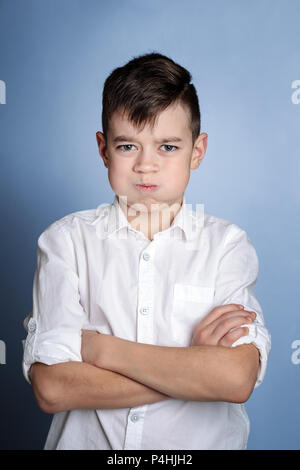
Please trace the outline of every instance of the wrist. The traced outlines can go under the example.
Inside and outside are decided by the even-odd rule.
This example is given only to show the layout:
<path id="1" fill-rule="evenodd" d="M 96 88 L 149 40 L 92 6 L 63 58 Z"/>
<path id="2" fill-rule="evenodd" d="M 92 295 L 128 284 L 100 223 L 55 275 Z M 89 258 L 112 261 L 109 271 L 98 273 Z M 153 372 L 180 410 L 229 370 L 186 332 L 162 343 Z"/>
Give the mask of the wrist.
<path id="1" fill-rule="evenodd" d="M 99 360 L 101 363 L 101 367 L 118 373 L 122 373 L 123 365 L 126 364 L 126 358 L 128 354 L 128 345 L 132 342 L 116 336 L 106 335 L 105 336 L 101 353 L 101 357 Z"/>
<path id="2" fill-rule="evenodd" d="M 93 350 L 93 354 L 91 358 L 90 364 L 96 366 L 100 368 L 107 368 L 106 365 L 107 362 L 106 357 L 109 357 L 108 348 L 111 346 L 109 345 L 110 341 L 111 335 L 100 333 L 94 339 Z"/>
<path id="3" fill-rule="evenodd" d="M 123 350 L 122 348 L 123 344 L 126 340 L 120 338 L 112 335 L 106 334 L 99 334 L 96 338 L 97 344 L 95 344 L 93 359 L 93 365 L 101 368 L 106 369 L 117 372 L 117 368 L 120 363 L 123 354 Z"/>

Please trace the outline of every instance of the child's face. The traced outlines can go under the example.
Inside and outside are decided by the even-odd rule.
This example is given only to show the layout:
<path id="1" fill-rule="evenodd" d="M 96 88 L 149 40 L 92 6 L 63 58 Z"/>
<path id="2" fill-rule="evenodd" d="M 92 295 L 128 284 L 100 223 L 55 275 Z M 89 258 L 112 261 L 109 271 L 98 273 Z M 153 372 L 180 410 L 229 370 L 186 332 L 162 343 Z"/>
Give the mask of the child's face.
<path id="1" fill-rule="evenodd" d="M 207 139 L 207 134 L 200 134 L 193 145 L 189 113 L 180 103 L 169 107 L 159 114 L 153 128 L 147 123 L 142 131 L 136 127 L 124 116 L 118 112 L 112 116 L 106 143 L 102 133 L 98 132 L 97 136 L 99 151 L 108 170 L 108 175 L 111 186 L 116 195 L 127 197 L 127 204 L 130 206 L 137 203 L 142 204 L 151 211 L 151 204 L 166 204 L 181 203 L 190 175 L 190 170 L 198 167 L 206 151 Z M 136 185 L 156 185 L 155 189 L 147 192 Z"/>

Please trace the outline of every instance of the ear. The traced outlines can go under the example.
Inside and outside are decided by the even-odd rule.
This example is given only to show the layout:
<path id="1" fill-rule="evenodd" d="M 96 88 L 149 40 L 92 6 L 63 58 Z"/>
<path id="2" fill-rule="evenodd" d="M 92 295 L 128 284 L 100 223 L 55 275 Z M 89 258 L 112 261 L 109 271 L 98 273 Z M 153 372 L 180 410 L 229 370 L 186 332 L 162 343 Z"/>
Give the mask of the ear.
<path id="1" fill-rule="evenodd" d="M 194 169 L 198 168 L 206 152 L 208 135 L 205 133 L 201 133 L 197 138 L 194 144 L 191 161 L 190 168 Z"/>
<path id="2" fill-rule="evenodd" d="M 97 133 L 96 131 L 96 136 L 99 153 L 103 160 L 105 167 L 108 168 L 109 164 L 109 160 L 107 152 L 107 149 L 106 140 L 103 133 L 99 131 Z"/>

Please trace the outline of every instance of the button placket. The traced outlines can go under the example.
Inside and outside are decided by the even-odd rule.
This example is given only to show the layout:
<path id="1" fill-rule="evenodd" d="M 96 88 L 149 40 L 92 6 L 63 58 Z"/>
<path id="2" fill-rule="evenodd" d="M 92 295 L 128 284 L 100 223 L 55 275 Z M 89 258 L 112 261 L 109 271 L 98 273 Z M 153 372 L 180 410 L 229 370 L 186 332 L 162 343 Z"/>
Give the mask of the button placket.
<path id="1" fill-rule="evenodd" d="M 124 446 L 124 450 L 140 450 L 142 437 L 144 420 L 143 421 L 145 411 L 148 405 L 146 405 L 132 409 L 128 416 L 127 423 L 126 433 Z"/>
<path id="2" fill-rule="evenodd" d="M 138 289 L 139 295 L 138 302 L 140 315 L 138 315 L 137 322 L 137 341 L 151 344 L 153 341 L 153 291 L 154 287 L 153 270 L 153 263 L 152 263 L 154 247 L 152 243 L 151 249 L 151 253 L 148 245 L 146 252 L 145 250 L 142 254 L 139 266 L 139 284 Z"/>
<path id="3" fill-rule="evenodd" d="M 153 266 L 152 262 L 154 246 L 151 246 L 152 250 L 150 251 L 148 246 L 146 251 L 141 254 L 139 265 L 138 298 L 137 331 L 137 342 L 152 344 L 153 342 L 153 293 L 154 285 Z M 144 405 L 130 410 L 128 417 L 124 448 L 125 449 L 133 449 L 140 450 L 144 423 L 144 415 L 148 405 Z"/>

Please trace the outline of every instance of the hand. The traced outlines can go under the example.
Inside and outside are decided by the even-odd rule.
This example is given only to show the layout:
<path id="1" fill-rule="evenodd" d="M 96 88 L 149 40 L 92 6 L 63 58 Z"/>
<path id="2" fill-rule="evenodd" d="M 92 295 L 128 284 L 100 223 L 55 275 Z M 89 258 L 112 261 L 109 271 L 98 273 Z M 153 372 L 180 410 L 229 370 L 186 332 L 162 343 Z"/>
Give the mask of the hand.
<path id="1" fill-rule="evenodd" d="M 102 334 L 94 330 L 90 330 L 82 329 L 81 346 L 81 354 L 83 362 L 85 362 L 94 365 L 97 361 L 100 353 L 99 348 L 101 348 L 100 338 Z"/>
<path id="2" fill-rule="evenodd" d="M 227 305 L 217 306 L 195 327 L 193 334 L 191 346 L 210 345 L 219 345 L 229 347 L 239 338 L 248 334 L 250 330 L 246 327 L 240 327 L 243 325 L 252 323 L 256 316 L 255 312 L 244 311 L 242 305 L 232 304 Z"/>

